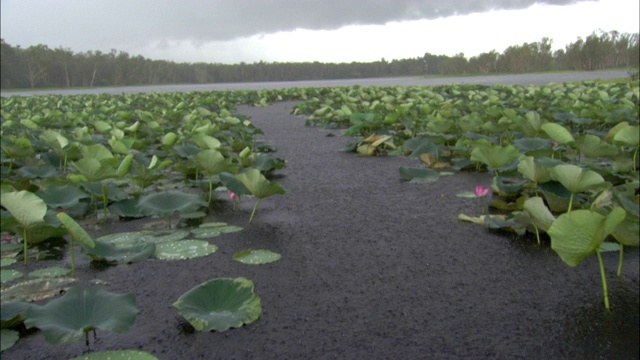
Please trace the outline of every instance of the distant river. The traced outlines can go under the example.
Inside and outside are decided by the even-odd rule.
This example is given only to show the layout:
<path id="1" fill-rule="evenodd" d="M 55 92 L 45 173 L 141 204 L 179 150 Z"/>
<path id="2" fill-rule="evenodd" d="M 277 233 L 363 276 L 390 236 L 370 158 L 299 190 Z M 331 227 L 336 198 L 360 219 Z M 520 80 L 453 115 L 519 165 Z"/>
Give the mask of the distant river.
<path id="1" fill-rule="evenodd" d="M 299 87 L 329 87 L 359 85 L 366 86 L 419 86 L 476 83 L 474 84 L 491 85 L 498 84 L 541 85 L 553 82 L 558 83 L 572 81 L 619 78 L 629 76 L 626 70 L 607 70 L 603 71 L 543 73 L 475 76 L 437 77 L 405 77 L 350 79 L 299 81 L 227 83 L 137 86 L 84 88 L 72 89 L 48 89 L 28 91 L 0 91 L 0 96 L 9 96 L 18 95 L 22 96 L 55 94 L 68 95 L 106 93 L 111 94 L 157 92 L 183 92 L 221 90 L 248 90 L 277 89 Z"/>

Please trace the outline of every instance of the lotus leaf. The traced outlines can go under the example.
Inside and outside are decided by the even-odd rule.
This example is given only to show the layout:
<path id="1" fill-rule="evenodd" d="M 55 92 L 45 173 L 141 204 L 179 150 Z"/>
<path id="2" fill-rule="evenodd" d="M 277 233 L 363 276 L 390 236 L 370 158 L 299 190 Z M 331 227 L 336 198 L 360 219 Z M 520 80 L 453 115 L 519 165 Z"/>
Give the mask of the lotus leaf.
<path id="1" fill-rule="evenodd" d="M 47 211 L 47 206 L 41 198 L 30 192 L 22 190 L 18 192 L 12 192 L 2 193 L 0 197 L 0 204 L 8 210 L 23 230 L 24 242 L 23 250 L 24 258 L 24 264 L 27 264 L 27 249 L 29 238 L 32 242 L 45 239 L 41 238 L 49 235 L 49 226 L 43 221 Z M 38 237 L 38 232 L 43 235 Z"/>
<path id="2" fill-rule="evenodd" d="M 225 331 L 231 328 L 236 328 L 253 322 L 259 318 L 262 310 L 259 297 L 254 292 L 254 285 L 252 281 L 242 277 L 236 278 L 215 278 L 193 288 L 181 296 L 173 305 L 186 320 L 198 331 Z"/>
<path id="3" fill-rule="evenodd" d="M 93 352 L 70 359 L 71 360 L 157 360 L 157 358 L 151 354 L 143 351 L 135 350 L 115 350 L 111 351 L 107 351 Z"/>
<path id="4" fill-rule="evenodd" d="M 618 150 L 615 146 L 603 141 L 600 137 L 590 134 L 585 135 L 581 136 L 576 139 L 576 146 L 580 152 L 586 156 L 591 158 L 602 157 L 612 157 L 618 154 Z"/>
<path id="5" fill-rule="evenodd" d="M 31 271 L 28 275 L 29 277 L 44 278 L 53 278 L 63 276 L 68 274 L 71 270 L 63 267 L 53 266 L 54 267 L 49 267 L 37 270 Z"/>
<path id="6" fill-rule="evenodd" d="M 14 269 L 1 269 L 0 272 L 0 283 L 4 283 L 12 281 L 19 278 L 23 276 L 23 273 Z"/>
<path id="7" fill-rule="evenodd" d="M 239 195 L 251 194 L 257 197 L 258 199 L 254 205 L 252 213 L 249 222 L 251 223 L 259 202 L 262 199 L 277 194 L 283 194 L 286 192 L 279 182 L 271 182 L 258 170 L 254 168 L 248 168 L 234 177 L 227 173 L 221 173 L 220 177 L 225 186 L 236 194 Z"/>
<path id="8" fill-rule="evenodd" d="M 0 267 L 2 267 L 10 265 L 16 262 L 16 260 L 11 258 L 4 258 L 0 259 Z"/>
<path id="9" fill-rule="evenodd" d="M 111 293 L 98 287 L 91 287 L 80 287 L 70 289 L 64 296 L 50 301 L 42 306 L 34 304 L 25 312 L 25 326 L 30 327 L 37 327 L 42 331 L 47 341 L 55 345 L 72 342 L 80 339 L 84 336 L 88 346 L 88 332 L 97 329 L 119 333 L 127 331 L 134 322 L 138 312 L 134 293 L 121 294 Z"/>
<path id="10" fill-rule="evenodd" d="M 12 347 L 19 339 L 19 332 L 14 330 L 4 329 L 0 329 L 0 352 L 4 351 Z"/>
<path id="11" fill-rule="evenodd" d="M 60 208 L 69 209 L 76 205 L 83 199 L 89 198 L 89 194 L 88 194 L 76 186 L 70 184 L 66 184 L 61 186 L 52 185 L 43 190 L 36 193 L 47 205 L 53 208 Z"/>
<path id="12" fill-rule="evenodd" d="M 192 212 L 203 206 L 207 205 L 205 201 L 195 194 L 190 194 L 182 192 L 168 192 L 154 193 L 140 197 L 139 206 L 145 212 L 163 217 L 167 217 L 172 216 L 175 212 L 186 213 Z"/>
<path id="13" fill-rule="evenodd" d="M 572 193 L 576 193 L 610 186 L 610 184 L 604 180 L 602 176 L 596 172 L 591 170 L 586 170 L 576 165 L 567 164 L 565 165 L 558 165 L 550 169 L 551 178 L 559 182 Z"/>
<path id="14" fill-rule="evenodd" d="M 611 234 L 619 223 L 623 221 L 625 216 L 625 211 L 621 208 L 614 208 L 608 216 L 605 216 L 589 210 L 577 210 L 560 215 L 548 229 L 548 233 L 551 238 L 551 246 L 553 250 L 557 252 L 564 262 L 571 266 L 576 266 L 587 257 L 595 253 L 607 235 Z"/>
<path id="15" fill-rule="evenodd" d="M 533 156 L 527 156 L 522 158 L 521 158 L 518 164 L 517 170 L 521 174 L 526 178 L 536 183 L 541 183 L 551 180 L 550 174 L 547 168 L 543 165 L 537 162 Z"/>
<path id="16" fill-rule="evenodd" d="M 624 146 L 636 147 L 639 146 L 640 140 L 640 128 L 637 126 L 628 126 L 618 130 L 613 137 L 613 143 Z"/>
<path id="17" fill-rule="evenodd" d="M 401 167 L 399 168 L 401 178 L 403 181 L 424 183 L 436 181 L 439 178 L 440 174 L 436 171 L 432 169 L 418 168 Z"/>
<path id="18" fill-rule="evenodd" d="M 541 229 L 547 231 L 556 219 L 546 206 L 542 198 L 538 197 L 534 197 L 525 201 L 523 207 L 524 211 L 531 217 L 533 223 L 536 227 Z"/>
<path id="19" fill-rule="evenodd" d="M 248 249 L 235 253 L 232 258 L 235 260 L 245 264 L 254 265 L 264 264 L 273 262 L 277 261 L 281 259 L 281 255 L 277 253 L 272 252 L 268 250 L 260 249 Z"/>
<path id="20" fill-rule="evenodd" d="M 57 169 L 49 164 L 43 164 L 45 165 L 33 166 L 24 166 L 17 170 L 18 173 L 26 178 L 34 179 L 37 178 L 45 178 L 52 177 L 57 175 Z"/>
<path id="21" fill-rule="evenodd" d="M 517 159 L 520 154 L 514 146 L 508 145 L 503 147 L 498 145 L 485 145 L 473 149 L 471 153 L 471 160 L 483 163 L 490 167 L 492 169 L 496 170 L 502 167 L 510 164 Z"/>
<path id="22" fill-rule="evenodd" d="M 0 327 L 3 329 L 12 328 L 24 321 L 23 313 L 29 308 L 30 304 L 24 301 L 12 301 L 3 303 L 0 309 Z"/>
<path id="23" fill-rule="evenodd" d="M 573 135 L 564 127 L 558 124 L 554 123 L 546 123 L 541 126 L 542 130 L 552 139 L 558 143 L 563 145 L 568 144 L 575 142 Z"/>
<path id="24" fill-rule="evenodd" d="M 30 302 L 42 300 L 59 295 L 61 291 L 67 290 L 70 284 L 76 281 L 75 279 L 66 277 L 60 278 L 42 278 L 24 281 L 15 284 L 1 290 L 0 302 L 4 303 L 9 301 L 22 300 Z"/>
<path id="25" fill-rule="evenodd" d="M 164 242 L 156 245 L 155 255 L 158 259 L 165 260 L 180 260 L 206 256 L 215 252 L 218 248 L 217 246 L 210 244 L 206 241 L 202 240 L 179 240 L 175 241 Z"/>
<path id="26" fill-rule="evenodd" d="M 141 243 L 133 245 L 116 247 L 117 246 L 111 244 L 95 241 L 95 247 L 91 248 L 84 246 L 82 246 L 84 252 L 91 257 L 94 261 L 103 262 L 110 264 L 121 264 L 137 262 L 147 259 L 153 255 L 156 249 L 156 245 L 152 243 Z"/>

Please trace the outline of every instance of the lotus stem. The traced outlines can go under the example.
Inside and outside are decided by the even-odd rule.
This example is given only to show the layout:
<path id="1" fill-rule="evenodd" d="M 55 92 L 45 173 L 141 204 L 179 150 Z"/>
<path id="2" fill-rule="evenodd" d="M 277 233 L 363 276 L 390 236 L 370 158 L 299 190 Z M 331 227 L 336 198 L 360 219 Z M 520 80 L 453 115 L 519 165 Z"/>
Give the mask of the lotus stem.
<path id="1" fill-rule="evenodd" d="M 104 221 L 108 220 L 107 219 L 107 212 L 108 196 L 106 184 L 102 183 L 102 191 L 103 203 L 103 207 Z"/>
<path id="2" fill-rule="evenodd" d="M 598 258 L 600 270 L 601 279 L 602 281 L 603 291 L 604 305 L 607 311 L 611 310 L 610 309 L 608 294 L 606 279 L 604 266 L 601 254 L 599 250 L 600 249 L 596 249 L 596 253 Z"/>
<path id="3" fill-rule="evenodd" d="M 572 208 L 572 204 L 574 196 L 574 193 L 571 193 L 571 194 L 568 207 L 567 213 L 570 213 Z"/>
<path id="4" fill-rule="evenodd" d="M 259 199 L 258 198 L 253 208 L 253 210 L 250 217 L 249 224 L 251 224 L 259 202 L 261 200 Z"/>
<path id="5" fill-rule="evenodd" d="M 618 278 L 621 277 L 621 274 L 623 262 L 623 251 L 624 245 L 622 244 L 620 244 L 619 258 L 619 262 L 617 272 L 617 276 Z"/>
<path id="6" fill-rule="evenodd" d="M 26 267 L 27 263 L 27 257 L 28 253 L 27 246 L 27 231 L 25 227 L 23 230 L 23 240 L 24 246 L 23 250 L 24 264 Z"/>
<path id="7" fill-rule="evenodd" d="M 212 200 L 212 192 L 213 190 L 211 178 L 209 180 L 209 192 L 208 201 L 208 205 L 210 205 Z"/>
<path id="8" fill-rule="evenodd" d="M 538 245 L 540 245 L 541 244 L 540 239 L 539 231 L 537 226 L 534 224 L 533 224 L 535 231 Z"/>
<path id="9" fill-rule="evenodd" d="M 638 152 L 640 148 L 640 146 L 638 146 L 634 152 L 633 159 L 633 171 L 635 172 L 637 169 L 637 165 L 636 167 Z"/>
<path id="10" fill-rule="evenodd" d="M 70 245 L 71 264 L 71 275 L 74 279 L 75 277 L 75 256 L 73 244 L 73 237 L 70 232 L 69 235 L 70 241 Z"/>

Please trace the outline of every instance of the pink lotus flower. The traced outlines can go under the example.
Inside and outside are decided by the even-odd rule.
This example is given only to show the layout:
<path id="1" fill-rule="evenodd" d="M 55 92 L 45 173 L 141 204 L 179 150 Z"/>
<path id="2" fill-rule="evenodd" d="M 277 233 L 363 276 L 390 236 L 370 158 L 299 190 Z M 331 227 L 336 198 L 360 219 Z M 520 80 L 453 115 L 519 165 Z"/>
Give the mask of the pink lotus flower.
<path id="1" fill-rule="evenodd" d="M 475 189 L 475 195 L 479 197 L 482 196 L 484 196 L 488 194 L 490 190 L 490 188 L 485 188 L 481 185 L 477 185 Z"/>
<path id="2" fill-rule="evenodd" d="M 233 192 L 230 190 L 228 190 L 228 193 L 231 200 L 234 201 L 237 199 L 237 195 Z"/>

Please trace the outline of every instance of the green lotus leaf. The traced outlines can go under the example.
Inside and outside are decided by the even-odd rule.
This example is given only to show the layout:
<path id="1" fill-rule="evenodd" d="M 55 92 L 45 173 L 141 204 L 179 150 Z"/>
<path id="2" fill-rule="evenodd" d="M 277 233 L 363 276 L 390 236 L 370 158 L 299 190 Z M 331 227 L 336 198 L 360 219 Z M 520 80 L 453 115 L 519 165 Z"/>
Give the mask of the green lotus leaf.
<path id="1" fill-rule="evenodd" d="M 576 165 L 567 164 L 565 165 L 558 165 L 550 169 L 551 178 L 559 182 L 572 193 L 576 193 L 610 186 L 610 183 L 606 182 L 602 176 L 596 172 L 591 170 L 586 170 Z"/>
<path id="2" fill-rule="evenodd" d="M 618 145 L 634 147 L 638 146 L 640 142 L 640 128 L 637 126 L 628 126 L 621 129 L 615 134 L 613 138 L 613 142 Z"/>
<path id="3" fill-rule="evenodd" d="M 128 246 L 117 246 L 107 243 L 94 241 L 95 245 L 93 248 L 82 246 L 83 251 L 95 261 L 102 262 L 109 264 L 123 264 L 136 262 L 148 259 L 155 253 L 156 248 L 156 244 L 152 243 L 139 243 Z"/>
<path id="4" fill-rule="evenodd" d="M 263 199 L 272 195 L 283 194 L 286 192 L 279 182 L 269 182 L 266 178 L 259 170 L 249 167 L 235 177 L 255 196 L 259 199 Z"/>
<path id="5" fill-rule="evenodd" d="M 624 220 L 616 227 L 612 233 L 612 236 L 621 244 L 627 246 L 636 246 L 636 247 L 640 245 L 640 224 L 637 217 L 632 217 L 628 213 Z"/>
<path id="6" fill-rule="evenodd" d="M 109 149 L 105 146 L 101 144 L 92 144 L 90 145 L 82 146 L 80 149 L 83 158 L 91 158 L 99 161 L 113 159 L 113 155 Z"/>
<path id="7" fill-rule="evenodd" d="M 42 199 L 33 193 L 22 190 L 23 191 L 2 193 L 0 200 L 1 205 L 6 208 L 20 225 L 24 228 L 29 229 L 44 223 L 44 217 L 47 211 L 47 205 Z"/>
<path id="8" fill-rule="evenodd" d="M 512 145 L 522 153 L 526 154 L 548 150 L 552 149 L 552 143 L 550 139 L 540 138 L 523 138 L 512 141 Z"/>
<path id="9" fill-rule="evenodd" d="M 224 158 L 224 157 L 219 151 L 211 149 L 207 149 L 209 150 L 204 150 L 198 153 L 193 159 L 196 165 L 199 168 L 210 176 L 220 174 L 218 173 L 224 172 L 237 173 L 238 169 L 236 165 L 232 164 L 230 160 Z"/>
<path id="10" fill-rule="evenodd" d="M 541 183 L 551 180 L 550 174 L 547 168 L 543 165 L 537 162 L 533 156 L 527 156 L 522 158 L 521 158 L 518 164 L 517 170 L 521 174 L 526 178 L 537 183 Z"/>
<path id="11" fill-rule="evenodd" d="M 194 194 L 190 194 L 176 191 L 177 192 L 165 192 L 149 194 L 141 197 L 138 204 L 141 209 L 147 213 L 157 215 L 161 217 L 167 217 L 172 216 L 175 212 L 188 213 L 195 211 L 201 207 L 207 206 L 206 202 L 198 196 Z"/>
<path id="12" fill-rule="evenodd" d="M 70 284 L 76 281 L 76 279 L 68 277 L 62 277 L 60 278 L 44 278 L 22 281 L 1 290 L 0 293 L 0 302 L 4 303 L 9 301 L 22 300 L 29 302 L 38 301 L 53 297 L 68 289 Z"/>
<path id="13" fill-rule="evenodd" d="M 37 270 L 31 271 L 28 275 L 29 277 L 44 278 L 51 278 L 60 277 L 66 275 L 72 271 L 67 268 L 56 266 L 52 266 L 54 267 L 49 267 Z"/>
<path id="14" fill-rule="evenodd" d="M 4 329 L 0 329 L 0 352 L 4 351 L 12 347 L 19 339 L 19 332 L 14 330 Z"/>
<path id="15" fill-rule="evenodd" d="M 235 253 L 232 258 L 232 259 L 240 262 L 245 264 L 254 265 L 264 264 L 273 262 L 277 261 L 281 259 L 281 255 L 277 253 L 262 249 L 248 249 Z"/>
<path id="16" fill-rule="evenodd" d="M 56 216 L 67 230 L 72 237 L 82 245 L 86 247 L 92 248 L 96 245 L 91 237 L 77 222 L 66 213 L 61 212 L 56 214 Z"/>
<path id="17" fill-rule="evenodd" d="M 136 350 L 114 350 L 112 351 L 107 351 L 93 352 L 89 353 L 70 359 L 71 360 L 156 360 L 158 358 L 147 352 Z"/>
<path id="18" fill-rule="evenodd" d="M 520 155 L 519 151 L 512 145 L 508 145 L 503 147 L 498 145 L 484 145 L 486 146 L 475 147 L 472 151 L 470 156 L 471 160 L 483 163 L 493 169 L 497 169 L 510 164 Z"/>
<path id="19" fill-rule="evenodd" d="M 16 326 L 24 321 L 23 315 L 29 307 L 31 305 L 27 302 L 23 301 L 11 301 L 9 302 L 4 302 L 0 307 L 0 327 L 3 329 L 11 328 Z"/>
<path id="20" fill-rule="evenodd" d="M 123 217 L 136 218 L 144 217 L 150 215 L 143 211 L 138 205 L 139 199 L 137 198 L 131 198 L 115 202 L 108 206 L 108 209 L 111 214 Z"/>
<path id="21" fill-rule="evenodd" d="M 618 148 L 604 141 L 600 137 L 590 134 L 585 135 L 581 136 L 576 139 L 576 146 L 580 152 L 586 156 L 591 158 L 602 157 L 612 157 L 618 154 Z"/>
<path id="22" fill-rule="evenodd" d="M 616 207 L 606 216 L 600 214 L 589 210 L 575 210 L 571 212 L 560 215 L 550 227 L 547 232 L 551 238 L 551 248 L 556 251 L 563 261 L 570 266 L 576 267 L 583 260 L 589 256 L 594 254 L 606 237 L 613 232 L 617 225 L 625 219 L 625 212 L 622 208 Z"/>
<path id="23" fill-rule="evenodd" d="M 49 186 L 44 190 L 38 192 L 35 194 L 42 198 L 47 205 L 53 208 L 63 208 L 67 209 L 72 207 L 79 203 L 83 199 L 89 198 L 91 196 L 76 186 L 70 184 L 66 184 L 61 186 L 53 185 Z"/>
<path id="24" fill-rule="evenodd" d="M 69 145 L 69 140 L 60 134 L 60 133 L 53 130 L 47 129 L 40 134 L 39 138 L 43 140 L 47 145 L 51 146 L 54 151 L 59 155 L 61 155 L 63 150 Z"/>
<path id="25" fill-rule="evenodd" d="M 192 142 L 202 149 L 219 149 L 221 146 L 221 142 L 217 139 L 211 136 L 202 133 L 198 133 L 191 138 Z"/>
<path id="26" fill-rule="evenodd" d="M 250 190 L 233 174 L 225 172 L 219 174 L 219 178 L 226 188 L 234 193 L 239 196 L 250 195 L 252 194 Z"/>
<path id="27" fill-rule="evenodd" d="M 162 140 L 162 144 L 166 146 L 172 146 L 176 143 L 178 139 L 178 135 L 173 132 L 168 132 L 163 138 Z"/>
<path id="28" fill-rule="evenodd" d="M 79 287 L 70 289 L 64 296 L 50 301 L 42 306 L 34 304 L 25 312 L 25 324 L 28 328 L 37 327 L 42 331 L 47 341 L 55 345 L 72 342 L 80 339 L 84 336 L 88 344 L 88 332 L 96 329 L 121 333 L 126 332 L 134 322 L 138 312 L 134 293 L 121 294 L 111 293 L 98 287 Z"/>
<path id="29" fill-rule="evenodd" d="M 0 269 L 0 283 L 4 283 L 12 281 L 19 278 L 23 276 L 23 273 L 14 269 Z"/>
<path id="30" fill-rule="evenodd" d="M 542 198 L 538 197 L 532 197 L 524 202 L 523 209 L 531 218 L 532 221 L 537 228 L 547 231 L 556 219 L 546 206 Z"/>
<path id="31" fill-rule="evenodd" d="M 165 260 L 180 260 L 206 256 L 217 251 L 218 247 L 203 240 L 180 240 L 176 241 L 172 241 L 160 243 L 156 245 L 155 255 L 158 259 Z"/>
<path id="32" fill-rule="evenodd" d="M 70 177 L 70 180 L 78 179 L 90 182 L 97 182 L 108 178 L 112 178 L 116 176 L 116 168 L 109 162 L 103 162 L 93 158 L 84 158 L 69 164 L 80 174 L 69 174 L 69 176 L 74 175 L 78 175 L 81 177 Z"/>
<path id="33" fill-rule="evenodd" d="M 4 258 L 0 259 L 0 267 L 2 267 L 10 265 L 16 262 L 16 259 L 10 258 Z"/>
<path id="34" fill-rule="evenodd" d="M 438 150 L 437 145 L 431 141 L 432 140 L 425 136 L 418 136 L 410 139 L 404 142 L 402 146 L 403 150 L 411 152 L 409 156 L 412 157 L 418 157 L 424 153 L 428 153 L 435 154 Z"/>
<path id="35" fill-rule="evenodd" d="M 47 164 L 36 166 L 24 166 L 17 170 L 20 175 L 30 179 L 41 178 L 46 178 L 56 176 L 58 172 L 54 166 Z"/>
<path id="36" fill-rule="evenodd" d="M 259 318 L 262 310 L 259 297 L 254 292 L 254 285 L 252 281 L 242 277 L 236 278 L 215 278 L 193 288 L 181 296 L 173 305 L 186 320 L 198 331 L 225 331 L 231 328 L 236 328 L 253 322 Z"/>
<path id="37" fill-rule="evenodd" d="M 127 154 L 123 159 L 118 167 L 116 171 L 116 176 L 120 178 L 124 176 L 129 173 L 133 160 L 133 155 L 131 154 Z"/>
<path id="38" fill-rule="evenodd" d="M 563 145 L 568 144 L 575 142 L 573 135 L 564 127 L 558 124 L 554 123 L 549 123 L 549 122 L 542 125 L 541 128 L 549 137 L 558 143 Z"/>
<path id="39" fill-rule="evenodd" d="M 279 169 L 284 168 L 285 164 L 284 160 L 275 157 L 265 153 L 261 153 L 254 156 L 254 160 L 253 167 L 262 172 L 270 171 L 275 169 Z"/>
<path id="40" fill-rule="evenodd" d="M 424 168 L 418 168 L 400 167 L 399 171 L 402 181 L 423 183 L 436 181 L 440 176 L 440 175 L 436 170 Z"/>

